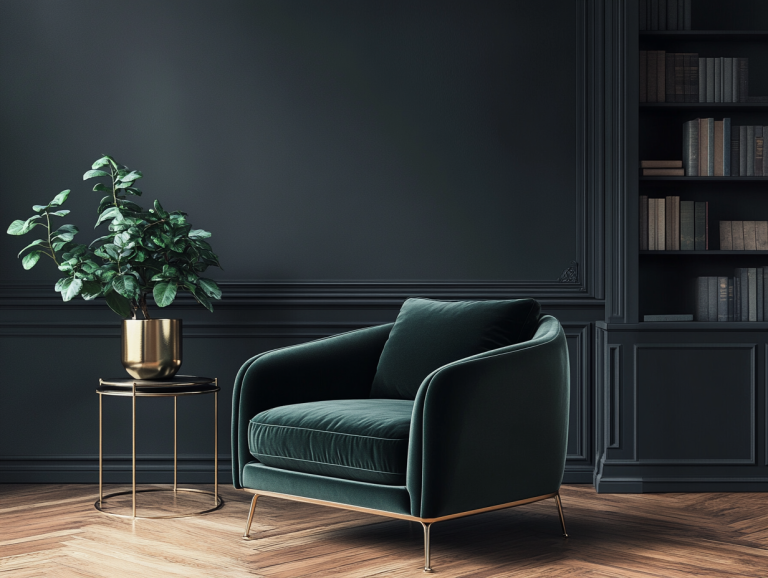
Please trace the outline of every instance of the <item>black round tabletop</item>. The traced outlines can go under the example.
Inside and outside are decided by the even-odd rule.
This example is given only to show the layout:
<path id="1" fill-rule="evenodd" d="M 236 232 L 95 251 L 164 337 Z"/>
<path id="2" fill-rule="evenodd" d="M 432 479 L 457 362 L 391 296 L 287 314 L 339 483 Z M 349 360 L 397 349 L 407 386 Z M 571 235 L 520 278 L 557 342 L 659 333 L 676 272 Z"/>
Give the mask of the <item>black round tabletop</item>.
<path id="1" fill-rule="evenodd" d="M 144 380 L 128 378 L 114 378 L 100 379 L 97 392 L 112 395 L 132 395 L 135 383 L 137 395 L 177 395 L 197 393 L 211 393 L 219 390 L 215 379 L 201 376 L 177 375 L 172 378 L 160 380 Z"/>

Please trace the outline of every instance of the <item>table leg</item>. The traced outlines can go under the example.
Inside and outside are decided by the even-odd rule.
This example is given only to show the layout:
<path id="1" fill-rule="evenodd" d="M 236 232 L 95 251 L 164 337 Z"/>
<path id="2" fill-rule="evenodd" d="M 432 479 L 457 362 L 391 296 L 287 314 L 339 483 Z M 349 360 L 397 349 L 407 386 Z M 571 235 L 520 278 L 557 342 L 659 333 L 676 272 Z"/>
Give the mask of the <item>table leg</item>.
<path id="1" fill-rule="evenodd" d="M 173 487 L 175 494 L 177 490 L 177 398 L 178 397 L 174 396 L 174 458 L 174 485 Z"/>
<path id="2" fill-rule="evenodd" d="M 103 491 L 103 452 L 102 429 L 102 400 L 103 396 L 99 393 L 99 506 L 102 507 Z"/>
<path id="3" fill-rule="evenodd" d="M 136 516 L 136 384 L 134 381 L 132 391 L 132 514 L 135 519 Z"/>
<path id="4" fill-rule="evenodd" d="M 215 400 L 215 434 L 214 438 L 215 446 L 215 463 L 214 467 L 215 473 L 215 489 L 214 493 L 215 497 L 215 504 L 213 505 L 218 505 L 218 391 L 214 392 Z M 216 387 L 218 387 L 218 380 L 216 377 L 215 382 Z"/>

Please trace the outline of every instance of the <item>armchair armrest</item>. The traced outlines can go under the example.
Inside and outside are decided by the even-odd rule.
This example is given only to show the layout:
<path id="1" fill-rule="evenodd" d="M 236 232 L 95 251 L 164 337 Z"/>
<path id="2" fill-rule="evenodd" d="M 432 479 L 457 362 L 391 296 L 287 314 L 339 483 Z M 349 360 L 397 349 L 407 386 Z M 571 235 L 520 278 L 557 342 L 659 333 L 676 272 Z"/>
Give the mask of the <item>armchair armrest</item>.
<path id="1" fill-rule="evenodd" d="M 242 488 L 241 476 L 244 465 L 253 460 L 248 448 L 247 434 L 248 422 L 258 413 L 277 406 L 334 399 L 358 399 L 368 397 L 380 355 L 393 323 L 353 331 L 306 343 L 265 352 L 250 359 L 241 368 L 237 375 L 233 390 L 231 445 L 233 474 L 233 482 L 236 488 Z"/>
<path id="2" fill-rule="evenodd" d="M 558 320 L 544 315 L 532 340 L 473 356 L 439 368 L 424 380 L 416 397 L 412 419 L 407 470 L 407 486 L 412 500 L 411 513 L 428 519 L 511 502 L 558 491 L 563 476 L 568 430 L 569 392 L 569 365 L 565 336 Z"/>

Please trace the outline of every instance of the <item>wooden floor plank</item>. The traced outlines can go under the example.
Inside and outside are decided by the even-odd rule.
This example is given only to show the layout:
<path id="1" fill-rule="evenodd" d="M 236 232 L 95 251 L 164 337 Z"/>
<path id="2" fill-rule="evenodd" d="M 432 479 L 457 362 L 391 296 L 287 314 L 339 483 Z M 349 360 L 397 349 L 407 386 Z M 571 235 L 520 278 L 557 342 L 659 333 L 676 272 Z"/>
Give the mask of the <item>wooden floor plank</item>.
<path id="1" fill-rule="evenodd" d="M 223 509 L 203 516 L 168 520 L 125 520 L 106 516 L 93 509 L 98 487 L 87 485 L 0 485 L 0 577 L 62 576 L 68 578 L 152 578 L 156 576 L 293 578 L 317 575 L 350 578 L 419 576 L 423 564 L 422 531 L 418 524 L 332 508 L 265 497 L 259 500 L 250 541 L 241 538 L 251 496 L 228 487 L 220 488 L 226 503 Z M 469 578 L 527 577 L 672 578 L 695 576 L 726 576 L 758 578 L 768 577 L 768 500 L 763 493 L 598 495 L 588 486 L 567 486 L 562 489 L 565 516 L 570 538 L 562 539 L 553 500 L 436 524 L 432 533 L 432 565 L 441 576 Z M 140 494 L 140 510 L 157 512 L 167 505 L 168 493 Z M 127 509 L 129 499 L 110 505 Z M 107 492 L 123 490 L 111 485 Z"/>

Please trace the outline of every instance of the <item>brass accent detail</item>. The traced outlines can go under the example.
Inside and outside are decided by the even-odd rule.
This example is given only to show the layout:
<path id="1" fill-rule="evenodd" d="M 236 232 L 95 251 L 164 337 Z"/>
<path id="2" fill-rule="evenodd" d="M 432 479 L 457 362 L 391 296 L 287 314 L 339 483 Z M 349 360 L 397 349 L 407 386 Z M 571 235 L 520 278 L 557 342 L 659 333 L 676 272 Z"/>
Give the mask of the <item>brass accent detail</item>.
<path id="1" fill-rule="evenodd" d="M 243 537 L 245 539 L 250 539 L 250 530 L 255 511 L 256 506 L 257 504 L 257 500 L 259 496 L 258 494 L 254 494 L 254 496 L 252 500 L 250 509 Z"/>
<path id="2" fill-rule="evenodd" d="M 425 560 L 424 573 L 434 573 L 430 565 L 430 561 L 431 556 L 430 549 L 430 535 L 431 523 L 427 523 L 421 522 L 424 532 L 424 552 Z"/>
<path id="3" fill-rule="evenodd" d="M 132 392 L 132 450 L 132 515 L 134 519 L 136 516 L 136 385 L 134 382 Z"/>
<path id="4" fill-rule="evenodd" d="M 126 370 L 132 377 L 142 380 L 171 378 L 176 374 L 181 366 L 182 360 L 182 342 L 181 335 L 182 321 L 178 319 L 122 320 L 122 363 Z"/>
<path id="5" fill-rule="evenodd" d="M 555 496 L 555 500 L 558 510 L 560 520 L 563 532 L 563 536 L 568 539 L 568 535 L 566 529 L 561 501 L 559 491 Z"/>
<path id="6" fill-rule="evenodd" d="M 576 261 L 572 261 L 570 265 L 563 272 L 558 279 L 558 282 L 563 283 L 578 283 L 578 264 Z"/>
<path id="7" fill-rule="evenodd" d="M 169 519 L 190 517 L 203 515 L 220 509 L 224 503 L 222 498 L 217 498 L 217 504 L 212 508 L 200 511 L 183 514 L 152 516 L 139 516 L 113 513 L 104 510 L 98 501 L 94 503 L 95 508 L 104 514 L 114 517 L 129 519 Z M 175 490 L 159 488 L 144 489 L 136 490 L 137 494 L 141 493 L 156 492 L 174 492 L 174 495 L 179 492 L 199 493 L 213 496 L 215 494 L 211 491 L 188 488 L 179 488 Z M 122 495 L 128 495 L 133 493 L 131 490 L 108 494 L 103 497 L 104 502 L 110 498 Z"/>

